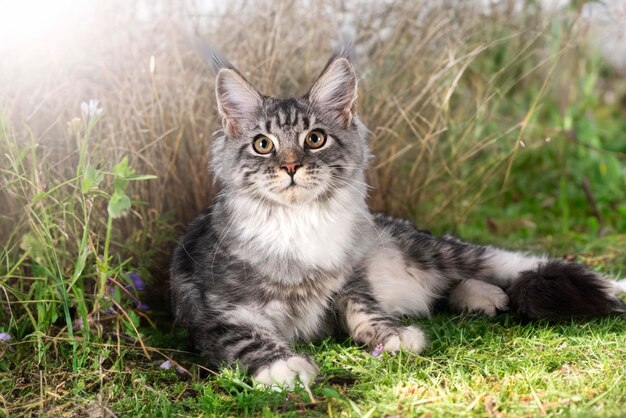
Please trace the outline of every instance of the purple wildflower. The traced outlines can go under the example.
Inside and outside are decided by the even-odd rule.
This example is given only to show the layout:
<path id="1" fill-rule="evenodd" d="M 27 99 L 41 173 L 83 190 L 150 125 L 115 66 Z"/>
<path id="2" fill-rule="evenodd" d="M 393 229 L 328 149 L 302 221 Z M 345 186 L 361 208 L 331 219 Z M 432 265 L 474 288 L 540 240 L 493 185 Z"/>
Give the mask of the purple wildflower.
<path id="1" fill-rule="evenodd" d="M 78 318 L 73 321 L 72 326 L 73 330 L 79 330 L 84 328 L 84 326 L 82 318 Z"/>
<path id="2" fill-rule="evenodd" d="M 115 307 L 110 307 L 105 310 L 105 314 L 112 315 L 116 313 L 116 311 Z"/>
<path id="3" fill-rule="evenodd" d="M 168 370 L 172 367 L 172 363 L 168 360 L 166 360 L 161 363 L 160 368 L 164 370 Z"/>
<path id="4" fill-rule="evenodd" d="M 143 280 L 137 273 L 133 272 L 132 272 L 128 274 L 128 275 L 132 281 L 134 286 L 137 291 L 143 291 L 145 288 L 145 284 Z"/>
<path id="5" fill-rule="evenodd" d="M 136 304 L 136 308 L 139 310 L 144 311 L 146 311 L 150 309 L 149 305 L 146 304 L 140 301 L 139 300 Z"/>
<path id="6" fill-rule="evenodd" d="M 182 375 L 186 374 L 186 371 L 184 369 L 180 367 L 176 367 L 176 373 L 180 375 Z"/>
<path id="7" fill-rule="evenodd" d="M 376 345 L 374 349 L 371 353 L 371 355 L 375 357 L 379 357 L 382 354 L 383 350 L 384 347 L 382 343 L 380 343 Z"/>
<path id="8" fill-rule="evenodd" d="M 5 332 L 1 332 L 3 333 L 0 333 L 0 341 L 9 343 L 8 342 L 12 339 L 12 336 Z"/>

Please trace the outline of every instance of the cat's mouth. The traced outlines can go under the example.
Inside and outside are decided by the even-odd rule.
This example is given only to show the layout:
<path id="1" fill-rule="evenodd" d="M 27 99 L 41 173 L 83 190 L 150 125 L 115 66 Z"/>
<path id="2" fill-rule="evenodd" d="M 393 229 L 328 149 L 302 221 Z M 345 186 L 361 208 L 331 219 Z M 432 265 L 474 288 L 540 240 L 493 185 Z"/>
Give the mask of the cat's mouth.
<path id="1" fill-rule="evenodd" d="M 285 191 L 293 189 L 301 188 L 302 186 L 301 182 L 297 182 L 295 178 L 292 176 L 291 178 L 290 176 L 289 183 L 285 186 L 283 187 L 282 191 Z"/>
<path id="2" fill-rule="evenodd" d="M 306 186 L 299 182 L 292 180 L 289 184 L 283 187 L 280 193 L 281 197 L 279 198 L 293 204 L 294 203 L 308 201 L 310 197 L 310 188 Z"/>
<path id="3" fill-rule="evenodd" d="M 301 185 L 294 183 L 292 183 L 283 188 L 281 192 L 288 195 L 299 195 L 302 189 Z"/>
<path id="4" fill-rule="evenodd" d="M 276 189 L 275 194 L 277 200 L 282 203 L 292 204 L 301 203 L 312 200 L 316 194 L 313 186 L 308 179 L 293 179 L 285 180 L 283 184 Z"/>

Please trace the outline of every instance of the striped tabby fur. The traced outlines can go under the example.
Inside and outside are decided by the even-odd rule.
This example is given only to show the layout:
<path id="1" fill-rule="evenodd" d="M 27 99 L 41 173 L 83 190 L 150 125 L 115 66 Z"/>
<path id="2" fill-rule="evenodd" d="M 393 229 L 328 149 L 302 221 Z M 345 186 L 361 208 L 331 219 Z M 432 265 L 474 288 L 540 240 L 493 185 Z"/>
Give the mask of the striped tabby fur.
<path id="1" fill-rule="evenodd" d="M 624 303 L 615 296 L 622 286 L 574 263 L 466 243 L 450 236 L 435 237 L 404 220 L 370 212 L 366 204 L 365 169 L 370 158 L 367 131 L 355 112 L 356 76 L 348 58 L 342 53 L 333 56 L 307 96 L 281 99 L 263 96 L 227 63 L 217 74 L 216 91 L 223 128 L 214 139 L 211 168 L 222 189 L 210 209 L 193 222 L 174 252 L 171 268 L 171 292 L 173 309 L 177 322 L 188 329 L 194 346 L 212 365 L 239 364 L 247 369 L 258 383 L 291 387 L 298 381 L 309 384 L 318 372 L 313 361 L 292 351 L 290 343 L 314 340 L 338 332 L 348 333 L 357 343 L 372 347 L 381 343 L 385 351 L 394 352 L 401 349 L 420 353 L 427 341 L 418 327 L 401 325 L 397 319 L 400 315 L 427 316 L 437 301 L 447 300 L 452 308 L 490 314 L 509 309 L 529 318 L 554 318 L 601 315 L 625 311 Z M 314 130 L 326 141 L 321 148 L 309 147 L 306 136 Z M 274 146 L 270 153 L 260 155 L 253 142 L 269 139 Z"/>

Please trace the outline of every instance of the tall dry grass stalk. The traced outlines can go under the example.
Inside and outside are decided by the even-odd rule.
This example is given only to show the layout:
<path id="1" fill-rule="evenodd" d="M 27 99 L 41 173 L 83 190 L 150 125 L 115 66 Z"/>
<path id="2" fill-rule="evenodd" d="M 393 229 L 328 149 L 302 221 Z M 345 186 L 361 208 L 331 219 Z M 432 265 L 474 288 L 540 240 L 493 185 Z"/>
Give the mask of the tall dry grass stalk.
<path id="1" fill-rule="evenodd" d="M 510 92 L 572 69 L 560 65 L 571 52 L 572 36 L 554 37 L 554 25 L 568 26 L 574 19 L 566 15 L 555 21 L 535 5 L 520 12 L 511 2 L 488 9 L 475 2 L 456 1 L 368 2 L 329 0 L 322 1 L 232 2 L 201 11 L 191 3 L 163 2 L 153 6 L 117 1 L 100 3 L 92 18 L 76 23 L 75 34 L 57 45 L 53 43 L 33 56 L 16 54 L 14 59 L 0 59 L 0 107 L 12 144 L 37 143 L 37 164 L 31 168 L 39 181 L 29 189 L 13 187 L 20 182 L 3 161 L 0 195 L 1 237 L 20 238 L 8 234 L 28 216 L 22 209 L 41 189 L 48 189 L 75 174 L 79 147 L 68 126 L 79 115 L 80 102 L 96 97 L 105 109 L 102 120 L 93 133 L 90 145 L 90 160 L 106 169 L 126 155 L 138 172 L 158 175 L 158 180 L 139 183 L 132 191 L 133 199 L 144 202 L 116 225 L 115 249 L 138 256 L 149 250 L 167 254 L 167 243 L 176 237 L 166 225 L 184 225 L 208 204 L 215 190 L 207 171 L 208 151 L 213 131 L 219 127 L 210 68 L 193 43 L 199 39 L 218 48 L 264 93 L 275 95 L 303 94 L 322 67 L 346 23 L 356 35 L 355 61 L 360 77 L 359 113 L 372 132 L 371 143 L 376 157 L 370 173 L 372 207 L 416 219 L 421 225 L 450 226 L 465 219 L 472 207 L 488 197 L 483 193 L 487 184 L 503 180 L 509 162 L 530 130 L 533 111 L 542 101 L 541 90 L 532 108 L 509 106 Z M 104 215 L 95 230 L 103 231 Z M 71 240 L 73 230 L 62 231 Z"/>

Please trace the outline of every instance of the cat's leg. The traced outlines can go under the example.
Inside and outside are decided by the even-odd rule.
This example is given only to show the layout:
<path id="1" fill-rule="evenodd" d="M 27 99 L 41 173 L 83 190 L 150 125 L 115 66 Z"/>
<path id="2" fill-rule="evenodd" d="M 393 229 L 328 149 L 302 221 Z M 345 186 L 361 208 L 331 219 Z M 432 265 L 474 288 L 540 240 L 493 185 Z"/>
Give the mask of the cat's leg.
<path id="1" fill-rule="evenodd" d="M 341 321 L 345 329 L 356 342 L 365 344 L 372 348 L 380 344 L 385 352 L 395 352 L 401 349 L 418 353 L 424 349 L 426 342 L 423 332 L 415 326 L 403 326 L 391 315 L 387 313 L 374 296 L 365 275 L 366 271 L 359 268 L 348 282 L 338 300 L 338 309 Z"/>
<path id="2" fill-rule="evenodd" d="M 460 282 L 451 289 L 449 301 L 453 307 L 481 311 L 490 315 L 496 310 L 502 310 L 508 306 L 516 313 L 530 319 L 554 319 L 581 316 L 599 316 L 626 311 L 626 306 L 617 296 L 616 283 L 578 263 L 518 252 L 509 251 L 489 246 L 480 246 L 463 242 L 452 237 L 441 237 L 434 243 L 442 252 L 456 254 L 456 269 L 448 273 Z M 509 300 L 507 305 L 503 292 Z M 488 286 L 481 285 L 476 282 L 482 282 Z M 499 291 L 496 286 L 504 291 Z"/>
<path id="3" fill-rule="evenodd" d="M 614 313 L 626 312 L 626 305 L 618 297 L 620 284 L 578 263 L 500 249 L 493 247 L 483 247 L 463 243 L 469 248 L 476 248 L 483 251 L 481 268 L 476 278 L 503 288 L 510 300 L 509 305 L 514 312 L 530 319 L 554 319 L 578 316 L 599 316 Z"/>
<path id="4" fill-rule="evenodd" d="M 407 251 L 408 249 L 400 246 L 393 236 L 381 233 L 376 246 L 369 252 L 364 261 L 364 277 L 367 283 L 372 290 L 372 294 L 383 311 L 394 317 L 405 315 L 414 316 L 427 316 L 437 299 L 445 293 L 449 286 L 450 280 L 438 269 L 433 269 L 428 266 L 417 263 Z"/>
<path id="5" fill-rule="evenodd" d="M 192 339 L 196 348 L 214 364 L 239 364 L 251 374 L 254 381 L 275 388 L 286 388 L 293 389 L 298 381 L 308 386 L 314 379 L 318 369 L 314 362 L 304 356 L 294 353 L 290 348 L 288 343 L 274 328 L 272 324 L 268 319 L 256 312 L 243 308 L 236 308 L 205 319 L 204 324 L 198 324 L 192 328 Z"/>
<path id="6" fill-rule="evenodd" d="M 626 304 L 616 296 L 623 286 L 577 263 L 468 243 L 451 236 L 436 237 L 421 232 L 406 221 L 380 215 L 375 218 L 382 234 L 390 237 L 396 248 L 401 250 L 408 261 L 401 265 L 408 274 L 388 274 L 391 280 L 377 280 L 380 293 L 387 296 L 388 301 L 383 301 L 388 309 L 393 309 L 395 303 L 402 307 L 399 313 L 407 313 L 406 295 L 417 294 L 416 305 L 423 304 L 424 295 L 442 295 L 448 292 L 450 304 L 455 308 L 481 311 L 488 314 L 504 308 L 508 305 L 514 312 L 531 319 L 553 319 L 577 316 L 597 316 L 615 313 L 626 312 Z M 415 284 L 412 291 L 408 291 L 416 281 L 423 289 L 421 293 Z M 408 275 L 414 277 L 417 281 L 407 280 Z M 382 249 L 391 247 L 383 244 Z M 386 289 L 394 289 L 394 293 Z"/>

